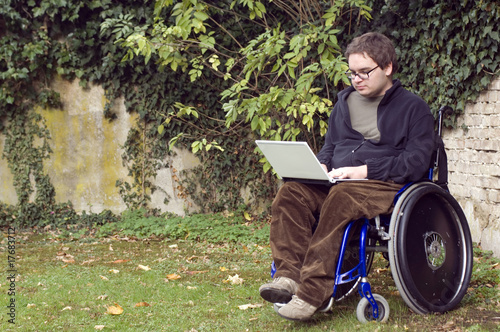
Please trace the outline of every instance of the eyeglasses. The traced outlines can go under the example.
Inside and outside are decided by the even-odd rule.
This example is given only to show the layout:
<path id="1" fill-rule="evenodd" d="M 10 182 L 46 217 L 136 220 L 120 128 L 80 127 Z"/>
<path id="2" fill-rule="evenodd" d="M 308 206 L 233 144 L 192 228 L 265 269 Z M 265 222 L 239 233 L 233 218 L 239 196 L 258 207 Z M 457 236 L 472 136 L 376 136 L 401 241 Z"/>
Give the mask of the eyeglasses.
<path id="1" fill-rule="evenodd" d="M 360 79 L 364 80 L 369 79 L 369 74 L 379 67 L 380 66 L 377 66 L 372 69 L 366 72 L 361 72 L 357 73 L 352 71 L 347 71 L 346 74 L 349 78 L 353 80 L 357 75 Z"/>

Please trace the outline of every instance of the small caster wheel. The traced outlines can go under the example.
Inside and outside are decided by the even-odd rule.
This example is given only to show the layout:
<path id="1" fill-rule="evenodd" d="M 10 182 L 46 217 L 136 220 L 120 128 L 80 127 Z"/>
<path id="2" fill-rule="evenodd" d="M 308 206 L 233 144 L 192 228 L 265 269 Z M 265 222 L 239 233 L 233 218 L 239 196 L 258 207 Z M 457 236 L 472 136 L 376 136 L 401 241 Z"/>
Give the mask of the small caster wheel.
<path id="1" fill-rule="evenodd" d="M 356 311 L 357 318 L 361 323 L 365 323 L 376 320 L 378 322 L 384 323 L 388 320 L 390 312 L 389 305 L 385 298 L 378 294 L 373 294 L 373 298 L 376 302 L 379 310 L 378 318 L 373 317 L 373 310 L 372 306 L 368 300 L 364 296 L 359 302 Z"/>

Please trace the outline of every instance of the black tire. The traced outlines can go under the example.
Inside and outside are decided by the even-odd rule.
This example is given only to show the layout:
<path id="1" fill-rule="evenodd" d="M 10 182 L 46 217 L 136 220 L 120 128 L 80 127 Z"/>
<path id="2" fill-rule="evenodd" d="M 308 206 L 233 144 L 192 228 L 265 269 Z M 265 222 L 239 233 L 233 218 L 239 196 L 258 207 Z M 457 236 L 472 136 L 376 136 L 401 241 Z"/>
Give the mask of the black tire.
<path id="1" fill-rule="evenodd" d="M 391 269 L 396 285 L 402 297 L 409 307 L 417 313 L 424 314 L 431 312 L 446 312 L 457 306 L 467 291 L 471 276 L 473 264 L 473 255 L 471 235 L 464 213 L 456 200 L 445 190 L 430 181 L 411 185 L 399 199 L 392 214 L 389 233 L 391 237 L 388 244 Z"/>

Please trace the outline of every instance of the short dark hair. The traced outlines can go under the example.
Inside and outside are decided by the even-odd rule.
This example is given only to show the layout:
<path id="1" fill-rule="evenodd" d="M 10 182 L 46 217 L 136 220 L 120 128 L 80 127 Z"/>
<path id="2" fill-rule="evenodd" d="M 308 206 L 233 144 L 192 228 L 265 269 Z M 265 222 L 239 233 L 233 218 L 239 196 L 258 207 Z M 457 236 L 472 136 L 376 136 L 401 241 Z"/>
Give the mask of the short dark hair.
<path id="1" fill-rule="evenodd" d="M 346 47 L 345 56 L 348 59 L 351 54 L 357 54 L 355 53 L 366 54 L 376 62 L 378 66 L 384 69 L 392 62 L 392 74 L 396 73 L 398 69 L 397 57 L 394 46 L 391 40 L 383 34 L 375 32 L 369 32 L 353 39 L 351 43 Z"/>

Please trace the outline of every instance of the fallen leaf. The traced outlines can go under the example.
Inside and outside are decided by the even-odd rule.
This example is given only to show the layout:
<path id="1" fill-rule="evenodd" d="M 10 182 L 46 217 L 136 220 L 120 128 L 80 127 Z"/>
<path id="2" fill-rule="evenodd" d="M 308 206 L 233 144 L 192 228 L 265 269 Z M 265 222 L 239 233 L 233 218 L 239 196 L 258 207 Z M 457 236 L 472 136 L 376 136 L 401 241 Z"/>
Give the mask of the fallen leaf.
<path id="1" fill-rule="evenodd" d="M 176 244 L 172 245 L 170 245 L 169 248 L 174 249 L 174 248 L 178 248 L 178 245 Z"/>
<path id="2" fill-rule="evenodd" d="M 205 271 L 186 271 L 185 273 L 189 275 L 193 275 L 198 274 L 210 272 L 207 270 Z"/>
<path id="3" fill-rule="evenodd" d="M 68 306 L 64 308 L 60 311 L 71 310 L 72 310 L 72 307 L 70 306 Z"/>
<path id="4" fill-rule="evenodd" d="M 107 313 L 111 315 L 120 315 L 122 314 L 124 310 L 123 309 L 119 304 L 115 303 L 115 306 L 109 306 L 107 309 Z"/>
<path id="5" fill-rule="evenodd" d="M 233 276 L 229 276 L 226 282 L 230 282 L 232 284 L 242 284 L 244 280 L 241 278 L 240 278 L 238 274 L 237 274 Z"/>
<path id="6" fill-rule="evenodd" d="M 112 273 L 116 274 L 120 272 L 119 270 L 114 269 L 110 269 L 109 272 Z"/>
<path id="7" fill-rule="evenodd" d="M 169 280 L 176 280 L 181 278 L 181 276 L 174 273 L 173 274 L 169 274 L 165 277 Z"/>
<path id="8" fill-rule="evenodd" d="M 138 265 L 138 268 L 142 270 L 147 271 L 148 271 L 152 269 L 148 267 L 150 266 Z"/>
<path id="9" fill-rule="evenodd" d="M 56 255 L 56 259 L 58 259 L 64 262 L 65 263 L 75 263 L 74 256 L 66 253 L 64 252 L 58 252 Z"/>
<path id="10" fill-rule="evenodd" d="M 33 307 L 36 307 L 36 305 L 34 304 L 29 304 L 28 303 L 27 308 Z"/>
<path id="11" fill-rule="evenodd" d="M 107 295 L 101 295 L 96 299 L 100 300 L 104 300 L 109 296 Z"/>
<path id="12" fill-rule="evenodd" d="M 190 262 L 195 259 L 206 260 L 207 258 L 207 256 L 192 256 L 186 259 L 188 260 L 186 261 Z"/>
<path id="13" fill-rule="evenodd" d="M 107 277 L 100 275 L 100 278 L 103 280 L 108 281 L 109 279 Z"/>
<path id="14" fill-rule="evenodd" d="M 189 290 L 197 289 L 197 287 L 196 286 L 192 287 L 194 286 L 187 286 L 186 288 Z"/>
<path id="15" fill-rule="evenodd" d="M 116 264 L 123 263 L 130 261 L 129 259 L 119 259 L 112 262 L 112 263 Z"/>
<path id="16" fill-rule="evenodd" d="M 150 307 L 150 305 L 146 302 L 138 302 L 140 303 L 136 303 L 135 306 L 136 307 Z"/>
<path id="17" fill-rule="evenodd" d="M 223 272 L 227 271 L 227 268 L 225 267 L 220 267 L 220 271 Z"/>
<path id="18" fill-rule="evenodd" d="M 109 246 L 109 251 L 114 251 L 114 248 L 113 250 L 111 243 Z"/>
<path id="19" fill-rule="evenodd" d="M 95 324 L 94 329 L 99 330 L 103 330 L 105 326 L 106 325 L 96 325 Z"/>
<path id="20" fill-rule="evenodd" d="M 263 306 L 263 304 L 244 304 L 246 305 L 241 305 L 237 307 L 241 310 L 246 310 L 250 308 L 258 308 Z"/>

